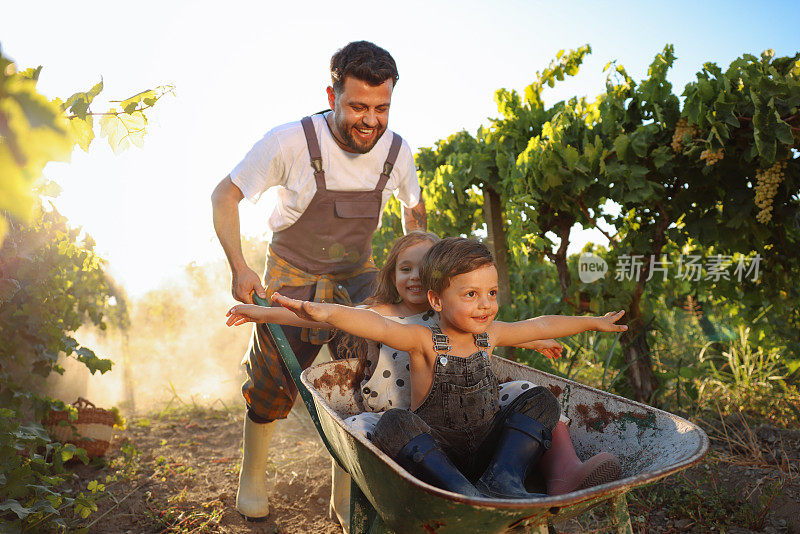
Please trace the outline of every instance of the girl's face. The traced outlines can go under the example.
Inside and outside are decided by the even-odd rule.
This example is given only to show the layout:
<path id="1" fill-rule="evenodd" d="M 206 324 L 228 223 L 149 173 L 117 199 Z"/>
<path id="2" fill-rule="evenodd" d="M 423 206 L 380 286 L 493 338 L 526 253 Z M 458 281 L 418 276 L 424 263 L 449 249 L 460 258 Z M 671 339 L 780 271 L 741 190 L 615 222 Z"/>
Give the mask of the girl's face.
<path id="1" fill-rule="evenodd" d="M 431 307 L 440 313 L 440 322 L 443 327 L 451 327 L 459 331 L 474 334 L 484 333 L 497 314 L 499 308 L 497 300 L 498 288 L 498 278 L 497 271 L 494 265 L 486 265 L 475 270 L 452 277 L 448 285 L 441 294 L 429 291 Z"/>
<path id="2" fill-rule="evenodd" d="M 432 247 L 433 243 L 424 241 L 405 248 L 399 253 L 393 275 L 395 287 L 401 299 L 413 310 L 418 313 L 429 310 L 429 305 L 426 292 L 423 288 L 419 275 L 419 265 L 424 254 Z"/>

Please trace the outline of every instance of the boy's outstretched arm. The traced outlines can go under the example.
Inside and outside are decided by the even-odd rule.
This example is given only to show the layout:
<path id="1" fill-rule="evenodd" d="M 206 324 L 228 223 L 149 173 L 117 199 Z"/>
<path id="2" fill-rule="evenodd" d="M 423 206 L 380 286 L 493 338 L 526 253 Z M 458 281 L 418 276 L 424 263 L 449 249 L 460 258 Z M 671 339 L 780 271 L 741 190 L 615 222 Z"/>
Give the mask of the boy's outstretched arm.
<path id="1" fill-rule="evenodd" d="M 271 296 L 273 301 L 290 310 L 301 319 L 327 323 L 336 328 L 357 336 L 374 340 L 399 350 L 408 352 L 421 350 L 423 344 L 430 339 L 430 332 L 427 328 L 416 325 L 405 325 L 389 319 L 371 310 L 363 308 L 355 308 L 334 304 L 297 300 L 275 293 Z"/>
<path id="2" fill-rule="evenodd" d="M 566 337 L 590 330 L 605 332 L 625 332 L 628 326 L 615 323 L 624 316 L 624 311 L 618 312 L 610 312 L 601 317 L 549 315 L 511 323 L 507 323 L 496 321 L 492 324 L 490 333 L 498 346 L 517 345 L 539 339 Z"/>

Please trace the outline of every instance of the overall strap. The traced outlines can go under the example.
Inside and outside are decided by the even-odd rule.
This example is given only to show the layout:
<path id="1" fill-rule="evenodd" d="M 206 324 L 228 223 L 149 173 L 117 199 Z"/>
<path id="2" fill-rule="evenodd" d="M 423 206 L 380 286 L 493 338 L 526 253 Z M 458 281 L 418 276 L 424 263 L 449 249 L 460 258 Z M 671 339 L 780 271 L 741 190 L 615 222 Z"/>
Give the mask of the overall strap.
<path id="1" fill-rule="evenodd" d="M 441 352 L 449 352 L 452 348 L 449 337 L 441 331 L 440 325 L 433 325 L 428 327 L 431 330 L 432 334 L 434 349 L 437 354 Z M 489 336 L 487 332 L 481 332 L 483 333 L 473 334 L 474 342 L 477 348 L 486 349 L 490 347 Z"/>
<path id="2" fill-rule="evenodd" d="M 310 157 L 310 161 L 311 165 L 314 169 L 314 175 L 318 192 L 326 190 L 325 180 L 325 176 L 322 165 L 321 151 L 311 117 L 305 116 L 301 121 Z"/>
<path id="3" fill-rule="evenodd" d="M 431 330 L 434 350 L 437 355 L 448 352 L 453 349 L 450 343 L 449 337 L 443 333 L 438 325 L 433 325 L 428 327 Z"/>
<path id="4" fill-rule="evenodd" d="M 402 138 L 397 134 L 393 132 L 393 138 L 386 161 L 385 161 L 380 178 L 376 186 L 375 191 L 383 191 L 389 179 L 390 174 L 396 161 L 402 142 Z"/>

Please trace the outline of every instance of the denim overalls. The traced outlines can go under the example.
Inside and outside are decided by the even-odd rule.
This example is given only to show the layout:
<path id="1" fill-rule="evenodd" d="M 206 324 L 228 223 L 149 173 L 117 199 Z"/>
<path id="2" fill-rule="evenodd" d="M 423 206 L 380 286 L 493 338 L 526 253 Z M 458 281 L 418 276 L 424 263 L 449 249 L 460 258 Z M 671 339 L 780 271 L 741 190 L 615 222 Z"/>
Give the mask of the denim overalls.
<path id="1" fill-rule="evenodd" d="M 413 411 L 393 409 L 386 412 L 375 427 L 373 439 L 377 446 L 393 457 L 403 446 L 420 433 L 429 433 L 467 478 L 477 478 L 482 473 L 492 456 L 506 419 L 516 411 L 539 421 L 552 431 L 560 416 L 560 407 L 550 391 L 540 386 L 533 387 L 501 409 L 498 403 L 498 381 L 491 369 L 490 357 L 486 351 L 489 346 L 487 334 L 475 336 L 476 346 L 480 349 L 466 358 L 443 354 L 450 349 L 447 337 L 436 326 L 431 328 L 434 334 L 434 348 L 437 354 L 433 374 L 433 382 L 429 394 L 420 406 Z"/>

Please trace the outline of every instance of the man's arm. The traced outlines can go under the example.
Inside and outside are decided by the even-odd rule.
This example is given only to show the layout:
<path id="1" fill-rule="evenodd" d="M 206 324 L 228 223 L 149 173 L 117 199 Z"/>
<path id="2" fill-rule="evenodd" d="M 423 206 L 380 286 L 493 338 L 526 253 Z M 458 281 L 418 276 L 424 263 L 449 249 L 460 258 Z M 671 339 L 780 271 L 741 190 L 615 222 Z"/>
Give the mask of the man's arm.
<path id="1" fill-rule="evenodd" d="M 211 197 L 213 210 L 213 222 L 216 233 L 230 265 L 232 277 L 232 295 L 237 301 L 253 304 L 251 293 L 254 289 L 262 298 L 266 298 L 266 292 L 258 275 L 247 265 L 242 253 L 238 204 L 244 198 L 240 189 L 232 183 L 229 175 L 217 185 Z"/>
<path id="2" fill-rule="evenodd" d="M 424 200 L 420 195 L 420 199 L 416 206 L 412 208 L 407 208 L 403 207 L 403 229 L 405 234 L 407 234 L 411 231 L 416 230 L 427 231 L 427 215 Z"/>

